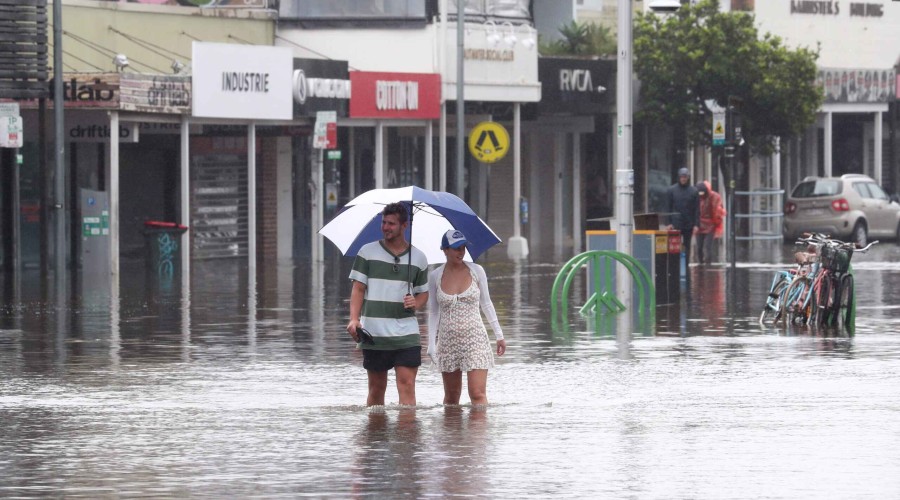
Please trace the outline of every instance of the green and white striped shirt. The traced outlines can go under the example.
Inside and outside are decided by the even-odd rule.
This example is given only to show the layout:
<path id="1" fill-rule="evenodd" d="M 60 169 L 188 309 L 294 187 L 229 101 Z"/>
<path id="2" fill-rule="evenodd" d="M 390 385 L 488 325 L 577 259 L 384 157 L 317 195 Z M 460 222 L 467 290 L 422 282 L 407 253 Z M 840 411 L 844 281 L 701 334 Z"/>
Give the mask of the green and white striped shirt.
<path id="1" fill-rule="evenodd" d="M 359 250 L 348 278 L 367 285 L 360 320 L 363 325 L 375 339 L 375 345 L 361 344 L 363 349 L 386 350 L 407 348 L 421 345 L 418 321 L 414 312 L 406 312 L 402 301 L 408 292 L 408 280 L 413 283 L 412 294 L 428 292 L 427 260 L 424 253 L 412 246 L 406 251 L 396 257 L 384 247 L 382 240 L 365 245 Z"/>

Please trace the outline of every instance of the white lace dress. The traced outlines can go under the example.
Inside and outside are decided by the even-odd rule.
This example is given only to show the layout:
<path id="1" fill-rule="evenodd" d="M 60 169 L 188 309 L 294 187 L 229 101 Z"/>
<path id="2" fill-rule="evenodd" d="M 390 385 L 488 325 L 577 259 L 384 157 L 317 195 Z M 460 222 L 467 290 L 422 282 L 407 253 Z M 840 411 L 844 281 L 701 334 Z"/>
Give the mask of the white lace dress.
<path id="1" fill-rule="evenodd" d="M 442 372 L 462 371 L 466 372 L 476 369 L 489 369 L 494 367 L 493 354 L 487 332 L 481 317 L 480 302 L 481 293 L 475 273 L 470 268 L 471 285 L 460 294 L 447 294 L 440 288 L 440 283 L 436 283 L 439 311 L 439 320 L 437 333 L 436 356 L 438 369 Z"/>

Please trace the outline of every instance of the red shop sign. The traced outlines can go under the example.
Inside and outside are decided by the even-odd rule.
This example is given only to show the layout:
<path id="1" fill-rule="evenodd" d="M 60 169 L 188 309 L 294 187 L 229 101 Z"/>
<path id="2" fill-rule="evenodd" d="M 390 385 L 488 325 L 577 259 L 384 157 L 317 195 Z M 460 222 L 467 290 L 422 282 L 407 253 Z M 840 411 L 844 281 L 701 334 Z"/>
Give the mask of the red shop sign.
<path id="1" fill-rule="evenodd" d="M 350 118 L 436 119 L 440 117 L 440 78 L 439 74 L 373 72 L 351 71 L 350 76 L 352 95 L 350 101 Z"/>

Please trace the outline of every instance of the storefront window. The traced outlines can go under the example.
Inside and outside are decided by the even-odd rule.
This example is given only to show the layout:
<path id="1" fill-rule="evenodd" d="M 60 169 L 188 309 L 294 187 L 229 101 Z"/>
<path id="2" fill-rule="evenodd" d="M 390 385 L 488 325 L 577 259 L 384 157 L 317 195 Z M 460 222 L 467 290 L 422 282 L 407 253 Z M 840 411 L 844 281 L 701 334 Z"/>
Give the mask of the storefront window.
<path id="1" fill-rule="evenodd" d="M 666 212 L 666 195 L 667 189 L 673 182 L 673 174 L 680 166 L 672 165 L 671 155 L 673 140 L 671 129 L 667 127 L 653 127 L 650 132 L 652 138 L 649 142 L 649 158 L 647 183 L 648 207 L 650 212 Z"/>
<path id="2" fill-rule="evenodd" d="M 385 168 L 387 177 L 385 186 L 390 188 L 413 185 L 424 186 L 424 129 L 420 127 L 391 127 L 386 129 L 388 138 L 387 157 Z"/>

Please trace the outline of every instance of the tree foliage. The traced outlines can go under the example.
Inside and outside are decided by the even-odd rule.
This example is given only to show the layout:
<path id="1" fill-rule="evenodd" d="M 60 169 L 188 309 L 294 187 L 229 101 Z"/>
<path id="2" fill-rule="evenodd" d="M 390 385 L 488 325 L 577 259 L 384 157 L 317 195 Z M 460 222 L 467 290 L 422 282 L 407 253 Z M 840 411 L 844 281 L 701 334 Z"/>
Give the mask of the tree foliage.
<path id="1" fill-rule="evenodd" d="M 741 12 L 720 13 L 718 0 L 702 0 L 694 5 L 683 5 L 676 13 L 663 17 L 651 13 L 637 16 L 634 31 L 634 69 L 641 82 L 641 118 L 658 123 L 684 125 L 689 141 L 695 144 L 711 145 L 711 112 L 704 103 L 711 98 L 724 107 L 729 101 L 738 102 L 742 123 L 742 136 L 753 151 L 763 153 L 772 151 L 776 137 L 787 138 L 798 135 L 814 122 L 816 113 L 822 102 L 822 91 L 815 86 L 817 51 L 806 48 L 788 49 L 780 38 L 769 34 L 760 37 L 754 23 L 754 15 Z"/>
<path id="2" fill-rule="evenodd" d="M 569 23 L 561 26 L 557 31 L 562 35 L 562 39 L 540 44 L 540 53 L 545 56 L 558 55 L 589 56 L 610 56 L 616 54 L 616 38 L 612 36 L 609 28 L 592 23 L 580 23 L 573 20 Z"/>

